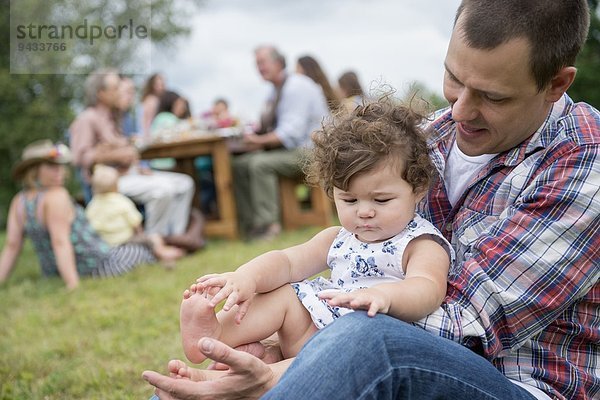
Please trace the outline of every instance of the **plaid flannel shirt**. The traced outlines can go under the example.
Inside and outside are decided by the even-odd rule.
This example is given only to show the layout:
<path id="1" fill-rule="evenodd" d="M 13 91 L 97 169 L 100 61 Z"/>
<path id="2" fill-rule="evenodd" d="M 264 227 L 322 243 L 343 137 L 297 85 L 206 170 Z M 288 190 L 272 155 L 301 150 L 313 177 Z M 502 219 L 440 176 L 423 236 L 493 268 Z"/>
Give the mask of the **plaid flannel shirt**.
<path id="1" fill-rule="evenodd" d="M 552 397 L 563 399 L 599 399 L 600 393 L 600 112 L 585 103 L 575 103 L 566 95 L 557 102 L 539 131 L 516 148 L 499 154 L 469 183 L 468 188 L 454 207 L 449 203 L 443 181 L 445 162 L 454 139 L 456 128 L 449 109 L 431 123 L 430 152 L 439 174 L 426 198 L 419 207 L 419 212 L 443 232 L 456 251 L 457 261 L 449 273 L 447 298 L 439 310 L 416 324 L 431 332 L 460 343 L 483 355 L 507 377 L 538 387 Z"/>

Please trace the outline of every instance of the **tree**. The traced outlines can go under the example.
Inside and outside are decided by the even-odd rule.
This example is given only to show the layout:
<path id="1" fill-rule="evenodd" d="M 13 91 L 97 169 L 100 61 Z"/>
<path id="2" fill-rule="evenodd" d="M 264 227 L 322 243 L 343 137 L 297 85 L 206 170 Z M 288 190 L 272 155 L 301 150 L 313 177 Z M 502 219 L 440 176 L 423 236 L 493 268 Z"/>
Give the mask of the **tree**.
<path id="1" fill-rule="evenodd" d="M 600 9 L 600 2 L 597 0 L 589 0 L 590 8 L 592 10 L 591 14 L 590 29 L 588 38 L 582 51 L 578 58 L 576 66 L 578 70 L 575 81 L 567 93 L 576 101 L 584 101 L 600 109 Z"/>
<path id="2" fill-rule="evenodd" d="M 66 74 L 10 74 L 11 57 L 9 44 L 14 33 L 11 29 L 11 6 L 20 7 L 19 12 L 27 12 L 29 6 L 39 15 L 69 15 L 72 20 L 88 20 L 91 24 L 100 21 L 104 24 L 116 23 L 125 18 L 149 11 L 150 7 L 130 8 L 131 0 L 55 0 L 51 2 L 44 0 L 0 0 L 0 41 L 6 45 L 0 46 L 0 158 L 4 160 L 0 164 L 0 227 L 5 225 L 9 200 L 19 188 L 11 177 L 11 168 L 18 159 L 25 145 L 37 139 L 48 138 L 54 140 L 64 140 L 67 129 L 74 116 L 73 108 L 82 101 L 84 75 Z M 176 37 L 190 33 L 190 28 L 184 21 L 193 9 L 201 5 L 202 0 L 138 0 L 150 4 L 152 13 L 150 35 L 154 47 L 168 46 Z M 62 71 L 91 71 L 98 65 L 110 65 L 119 68 L 129 62 L 131 51 L 126 40 L 109 43 L 105 41 L 97 46 L 78 48 L 78 60 L 67 57 L 44 58 L 48 63 L 59 63 L 54 66 Z"/>

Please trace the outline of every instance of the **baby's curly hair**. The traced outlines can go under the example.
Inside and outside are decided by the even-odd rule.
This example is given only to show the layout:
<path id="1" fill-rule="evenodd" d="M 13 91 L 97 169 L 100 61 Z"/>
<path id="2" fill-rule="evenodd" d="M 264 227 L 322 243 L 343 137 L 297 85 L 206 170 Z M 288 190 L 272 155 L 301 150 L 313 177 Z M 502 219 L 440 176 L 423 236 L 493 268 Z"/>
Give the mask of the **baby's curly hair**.
<path id="1" fill-rule="evenodd" d="M 307 164 L 304 169 L 308 183 L 321 186 L 332 199 L 334 187 L 347 191 L 352 177 L 358 174 L 370 171 L 377 167 L 383 162 L 389 162 L 397 166 L 402 178 L 412 186 L 415 193 L 420 193 L 428 188 L 435 169 L 429 157 L 425 133 L 420 126 L 425 117 L 409 107 L 399 104 L 389 95 L 385 95 L 376 100 L 365 102 L 350 113 L 340 113 L 326 123 L 312 135 L 314 146 L 308 154 Z"/>

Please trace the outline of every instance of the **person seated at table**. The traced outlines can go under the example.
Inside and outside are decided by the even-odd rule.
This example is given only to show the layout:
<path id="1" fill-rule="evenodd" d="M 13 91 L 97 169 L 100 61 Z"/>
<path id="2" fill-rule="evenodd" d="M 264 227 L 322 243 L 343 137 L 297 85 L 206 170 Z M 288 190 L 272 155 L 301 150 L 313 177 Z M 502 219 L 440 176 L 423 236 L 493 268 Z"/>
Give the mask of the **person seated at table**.
<path id="1" fill-rule="evenodd" d="M 357 74 L 353 71 L 347 71 L 341 75 L 338 79 L 339 91 L 342 98 L 342 105 L 348 112 L 352 112 L 357 106 L 362 104 L 365 97 L 365 94 L 360 84 Z"/>
<path id="2" fill-rule="evenodd" d="M 329 114 L 326 100 L 320 87 L 306 76 L 294 73 L 287 73 L 285 69 L 285 58 L 274 46 L 262 46 L 255 49 L 256 66 L 262 78 L 273 85 L 272 91 L 266 103 L 258 131 L 244 135 L 245 153 L 233 157 L 234 188 L 236 199 L 240 229 L 249 237 L 256 239 L 269 239 L 277 235 L 281 230 L 279 219 L 280 209 L 278 195 L 278 176 L 296 177 L 301 174 L 302 151 L 310 145 L 310 134 L 319 127 L 323 119 Z"/>
<path id="3" fill-rule="evenodd" d="M 142 136 L 146 141 L 150 140 L 151 124 L 158 112 L 160 97 L 166 90 L 165 79 L 161 74 L 155 73 L 148 78 L 143 88 L 141 98 L 141 113 L 140 117 L 141 123 L 141 132 Z"/>
<path id="4" fill-rule="evenodd" d="M 49 140 L 42 140 L 31 143 L 23 150 L 21 158 L 13 168 L 13 178 L 23 184 L 23 190 L 16 194 L 11 201 L 8 217 L 6 241 L 0 257 L 0 283 L 6 281 L 15 266 L 23 245 L 25 236 L 30 239 L 37 255 L 43 276 L 60 276 L 69 290 L 75 289 L 79 284 L 81 276 L 108 277 L 124 274 L 141 264 L 155 263 L 156 259 L 150 247 L 139 243 L 126 243 L 112 247 L 98 236 L 86 217 L 83 208 L 72 199 L 64 185 L 68 171 L 67 167 L 71 160 L 71 153 L 68 147 L 63 144 L 56 144 Z"/>
<path id="5" fill-rule="evenodd" d="M 231 127 L 237 125 L 238 121 L 230 114 L 228 102 L 222 98 L 217 98 L 213 103 L 212 108 L 208 111 L 203 113 L 201 117 L 204 119 L 207 124 L 209 129 L 213 129 L 226 128 Z"/>
<path id="6" fill-rule="evenodd" d="M 119 173 L 115 168 L 97 163 L 94 169 L 91 181 L 94 196 L 85 209 L 85 213 L 91 225 L 104 241 L 112 246 L 118 246 L 128 242 L 146 244 L 152 248 L 154 254 L 164 265 L 169 267 L 174 266 L 174 262 L 185 255 L 185 250 L 172 246 L 166 245 L 162 237 L 157 234 L 144 235 L 142 224 L 142 215 L 131 200 L 118 192 L 118 185 Z"/>
<path id="7" fill-rule="evenodd" d="M 150 135 L 153 141 L 167 141 L 177 139 L 178 135 L 190 128 L 186 120 L 190 115 L 189 105 L 187 100 L 174 91 L 166 91 L 160 96 L 159 103 L 158 112 L 151 124 Z M 172 170 L 175 166 L 175 160 L 172 158 L 162 158 L 149 161 L 151 168 L 161 170 Z"/>
<path id="8" fill-rule="evenodd" d="M 85 88 L 87 108 L 78 115 L 71 125 L 69 131 L 73 162 L 82 176 L 83 183 L 89 185 L 90 169 L 96 164 L 104 164 L 116 167 L 121 173 L 118 184 L 119 192 L 130 198 L 138 204 L 143 204 L 145 211 L 145 232 L 150 233 L 157 233 L 165 237 L 169 235 L 180 235 L 185 232 L 189 220 L 191 203 L 195 188 L 193 179 L 188 175 L 169 172 L 139 170 L 138 165 L 139 156 L 138 151 L 120 131 L 114 113 L 118 106 L 120 77 L 115 69 L 94 71 L 86 80 Z"/>
<path id="9" fill-rule="evenodd" d="M 326 75 L 319 64 L 316 59 L 309 55 L 305 55 L 298 58 L 296 68 L 297 73 L 305 75 L 309 77 L 322 88 L 324 94 L 329 108 L 331 112 L 335 112 L 340 105 L 340 99 L 332 88 Z"/>
<path id="10" fill-rule="evenodd" d="M 160 96 L 157 114 L 152 122 L 150 132 L 153 139 L 160 138 L 160 134 L 166 131 L 170 130 L 186 120 L 191 115 L 188 101 L 183 97 L 174 91 L 166 91 Z"/>

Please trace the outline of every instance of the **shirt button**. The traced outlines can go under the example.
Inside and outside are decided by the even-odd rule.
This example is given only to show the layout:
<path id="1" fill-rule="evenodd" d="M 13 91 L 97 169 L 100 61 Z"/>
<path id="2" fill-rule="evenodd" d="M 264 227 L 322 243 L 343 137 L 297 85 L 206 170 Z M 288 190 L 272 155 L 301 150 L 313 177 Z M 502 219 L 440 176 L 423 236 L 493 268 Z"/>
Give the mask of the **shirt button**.
<path id="1" fill-rule="evenodd" d="M 445 230 L 449 232 L 453 231 L 452 230 L 452 223 L 447 223 L 445 227 Z"/>

